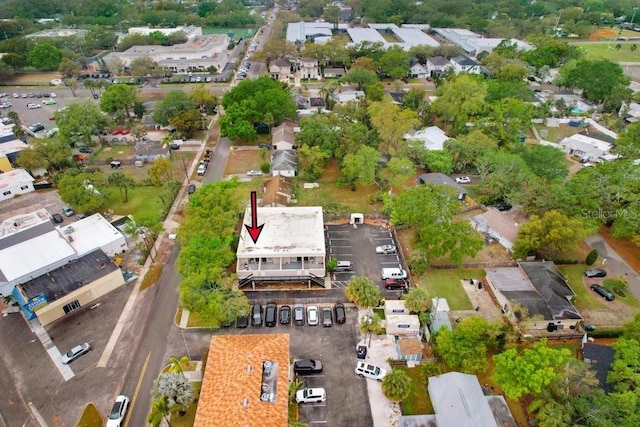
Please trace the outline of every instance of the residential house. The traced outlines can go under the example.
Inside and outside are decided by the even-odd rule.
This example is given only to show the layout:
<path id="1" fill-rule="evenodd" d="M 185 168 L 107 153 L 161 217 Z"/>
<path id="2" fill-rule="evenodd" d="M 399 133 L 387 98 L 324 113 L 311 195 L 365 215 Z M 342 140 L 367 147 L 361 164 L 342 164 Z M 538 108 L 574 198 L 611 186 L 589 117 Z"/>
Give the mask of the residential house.
<path id="1" fill-rule="evenodd" d="M 306 281 L 324 286 L 326 248 L 324 232 L 323 213 L 321 207 L 259 207 L 256 212 L 258 223 L 265 224 L 259 237 L 255 243 L 244 226 L 242 228 L 237 253 L 237 273 L 241 286 L 251 283 L 254 288 L 257 283 L 272 281 Z M 250 226 L 253 212 L 247 207 L 243 223 Z"/>
<path id="2" fill-rule="evenodd" d="M 272 150 L 292 150 L 296 148 L 295 141 L 295 136 L 294 129 L 298 125 L 290 121 L 286 121 L 278 126 L 272 129 Z"/>
<path id="3" fill-rule="evenodd" d="M 357 101 L 360 99 L 365 97 L 364 91 L 355 90 L 353 91 L 345 91 L 339 92 L 334 94 L 334 98 L 337 104 L 345 104 L 352 101 Z"/>
<path id="4" fill-rule="evenodd" d="M 262 198 L 260 202 L 260 206 L 279 207 L 287 206 L 291 201 L 293 197 L 293 187 L 290 179 L 281 175 L 264 179 L 263 194 Z"/>
<path id="5" fill-rule="evenodd" d="M 442 56 L 437 56 L 433 57 L 427 58 L 426 66 L 427 76 L 428 79 L 438 78 L 447 68 L 451 66 L 451 64 L 448 59 Z"/>
<path id="6" fill-rule="evenodd" d="M 403 136 L 405 140 L 417 140 L 422 142 L 427 150 L 443 150 L 444 144 L 449 138 L 444 132 L 443 130 L 436 126 L 431 126 L 420 130 L 411 130 Z"/>
<path id="7" fill-rule="evenodd" d="M 432 184 L 445 186 L 451 188 L 457 192 L 457 196 L 458 200 L 463 201 L 466 199 L 467 192 L 465 188 L 458 184 L 452 179 L 448 176 L 444 174 L 440 173 L 427 173 L 419 176 L 418 179 L 418 184 L 425 184 L 428 182 L 432 183 Z"/>
<path id="8" fill-rule="evenodd" d="M 344 68 L 343 67 L 339 68 L 336 68 L 328 67 L 324 69 L 324 77 L 327 78 L 340 78 L 344 76 L 346 72 Z"/>
<path id="9" fill-rule="evenodd" d="M 276 80 L 283 81 L 288 81 L 292 77 L 291 66 L 291 60 L 284 58 L 279 58 L 270 62 L 269 67 L 269 73 L 271 78 Z"/>
<path id="10" fill-rule="evenodd" d="M 456 74 L 464 73 L 473 74 L 480 74 L 481 70 L 480 64 L 470 58 L 466 56 L 457 56 L 451 58 L 449 62 L 453 69 Z"/>
<path id="11" fill-rule="evenodd" d="M 152 162 L 158 157 L 162 158 L 166 158 L 170 157 L 171 153 L 170 147 L 166 144 L 162 144 L 161 142 L 153 141 L 143 141 L 136 143 L 135 148 L 136 153 L 135 156 L 136 160 L 148 162 Z"/>
<path id="12" fill-rule="evenodd" d="M 423 347 L 422 343 L 419 337 L 399 337 L 396 341 L 396 349 L 397 359 L 407 361 L 418 362 L 422 359 Z"/>
<path id="13" fill-rule="evenodd" d="M 271 159 L 271 168 L 272 176 L 282 175 L 289 177 L 294 177 L 297 172 L 297 162 L 296 155 L 294 150 L 272 150 Z"/>
<path id="14" fill-rule="evenodd" d="M 316 58 L 305 57 L 301 58 L 297 61 L 297 66 L 299 74 L 301 79 L 314 80 L 320 80 L 321 78 L 318 61 Z"/>
<path id="15" fill-rule="evenodd" d="M 449 314 L 450 310 L 447 300 L 444 298 L 435 297 L 437 298 L 432 298 L 432 305 L 431 310 L 429 314 L 430 319 L 429 326 L 429 332 L 434 333 L 441 329 L 441 328 L 445 328 L 451 331 L 453 329 L 449 318 Z"/>
<path id="16" fill-rule="evenodd" d="M 518 235 L 518 224 L 513 221 L 510 216 L 504 214 L 495 208 L 489 207 L 483 214 L 477 215 L 471 218 L 471 223 L 474 228 L 488 238 L 494 239 L 508 251 L 512 252 L 514 244 Z"/>
<path id="17" fill-rule="evenodd" d="M 289 334 L 273 334 L 215 335 L 211 339 L 194 422 L 195 427 L 234 427 L 255 426 L 288 427 L 290 342 Z"/>
<path id="18" fill-rule="evenodd" d="M 428 72 L 426 66 L 420 64 L 418 60 L 414 58 L 411 58 L 410 63 L 410 70 L 407 77 L 413 78 L 426 79 L 428 76 Z"/>
<path id="19" fill-rule="evenodd" d="M 453 372 L 449 372 L 441 375 L 428 378 L 428 391 L 435 414 L 404 416 L 400 417 L 400 427 L 414 427 L 418 426 L 441 427 L 514 427 L 516 423 L 503 396 L 499 395 L 491 395 L 489 389 L 483 389 L 475 375 Z"/>
<path id="20" fill-rule="evenodd" d="M 387 92 L 387 94 L 391 97 L 392 103 L 398 105 L 402 106 L 403 105 L 403 101 L 405 94 L 405 92 Z"/>
<path id="21" fill-rule="evenodd" d="M 606 392 L 611 392 L 611 385 L 607 381 L 607 377 L 610 367 L 614 360 L 615 352 L 611 346 L 595 344 L 588 342 L 585 335 L 582 342 L 582 349 L 583 361 L 588 365 L 591 370 L 595 371 L 595 375 L 598 380 L 600 388 L 601 388 Z"/>
<path id="22" fill-rule="evenodd" d="M 406 300 L 394 300 L 388 299 L 390 300 L 385 300 L 384 307 L 385 317 L 389 315 L 410 315 L 410 310 L 406 306 Z"/>
<path id="23" fill-rule="evenodd" d="M 310 98 L 304 95 L 295 93 L 297 94 L 292 94 L 295 104 L 296 102 L 296 108 L 299 110 L 306 110 L 310 109 Z"/>
<path id="24" fill-rule="evenodd" d="M 560 148 L 567 153 L 576 158 L 583 159 L 594 162 L 598 161 L 599 158 L 609 153 L 613 146 L 610 142 L 598 139 L 579 133 L 565 138 L 560 142 Z"/>
<path id="25" fill-rule="evenodd" d="M 540 333 L 546 330 L 550 334 L 560 329 L 565 334 L 573 332 L 583 318 L 571 301 L 576 295 L 558 268 L 550 260 L 541 262 L 519 262 L 517 267 L 506 267 L 486 269 L 486 280 L 497 301 L 503 312 L 511 317 L 520 315 L 515 313 L 514 304 L 526 309 L 527 317 L 521 320 L 521 325 L 528 331 Z"/>
<path id="26" fill-rule="evenodd" d="M 10 199 L 18 195 L 25 194 L 34 191 L 34 179 L 25 169 L 16 169 L 3 172 L 0 172 L 0 202 L 6 200 Z"/>

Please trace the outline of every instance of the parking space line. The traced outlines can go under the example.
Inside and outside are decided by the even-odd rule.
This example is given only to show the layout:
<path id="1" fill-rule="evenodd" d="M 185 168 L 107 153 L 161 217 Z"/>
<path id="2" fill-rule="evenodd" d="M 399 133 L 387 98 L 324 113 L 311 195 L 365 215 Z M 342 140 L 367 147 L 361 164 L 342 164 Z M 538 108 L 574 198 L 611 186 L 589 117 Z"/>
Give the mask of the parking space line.
<path id="1" fill-rule="evenodd" d="M 309 421 L 308 424 L 325 424 L 328 422 L 325 420 L 321 420 L 323 421 L 318 420 L 320 421 Z"/>

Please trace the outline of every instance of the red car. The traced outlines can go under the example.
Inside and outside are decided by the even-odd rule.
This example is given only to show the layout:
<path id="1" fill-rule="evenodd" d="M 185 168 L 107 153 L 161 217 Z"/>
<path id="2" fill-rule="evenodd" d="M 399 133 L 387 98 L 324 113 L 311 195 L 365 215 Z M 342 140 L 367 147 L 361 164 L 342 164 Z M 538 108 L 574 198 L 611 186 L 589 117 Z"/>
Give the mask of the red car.
<path id="1" fill-rule="evenodd" d="M 117 128 L 111 133 L 114 135 L 126 135 L 130 133 L 130 130 L 129 130 L 125 128 Z"/>

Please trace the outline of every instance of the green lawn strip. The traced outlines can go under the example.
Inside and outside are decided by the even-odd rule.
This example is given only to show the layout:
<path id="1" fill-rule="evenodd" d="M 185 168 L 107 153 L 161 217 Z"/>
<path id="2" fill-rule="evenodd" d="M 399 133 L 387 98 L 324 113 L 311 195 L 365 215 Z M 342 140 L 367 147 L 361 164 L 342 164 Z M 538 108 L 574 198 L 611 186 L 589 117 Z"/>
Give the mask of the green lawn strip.
<path id="1" fill-rule="evenodd" d="M 472 310 L 473 306 L 462 286 L 460 281 L 463 279 L 476 278 L 481 278 L 485 277 L 486 273 L 484 269 L 429 269 L 426 274 L 420 277 L 418 281 L 421 287 L 427 290 L 428 294 L 432 297 L 446 298 L 449 306 L 451 310 Z"/>
<path id="2" fill-rule="evenodd" d="M 77 427 L 102 427 L 104 423 L 104 419 L 103 417 L 94 403 L 89 403 L 85 408 L 81 417 L 76 426 Z"/>
<path id="3" fill-rule="evenodd" d="M 194 402 L 190 405 L 188 409 L 184 415 L 172 414 L 170 423 L 171 427 L 192 427 L 194 424 L 197 408 L 198 396 L 199 396 L 202 384 L 201 382 L 192 382 L 194 395 L 196 398 Z"/>
<path id="4" fill-rule="evenodd" d="M 585 309 L 605 309 L 606 307 L 601 300 L 586 287 L 583 283 L 583 275 L 586 267 L 582 265 L 564 265 L 558 267 L 567 280 L 572 290 L 576 293 L 576 297 L 571 301 L 578 310 Z"/>
<path id="5" fill-rule="evenodd" d="M 232 34 L 236 39 L 240 38 L 244 38 L 251 37 L 256 33 L 256 29 L 252 28 L 203 28 L 202 31 L 204 35 L 213 34 Z"/>
<path id="6" fill-rule="evenodd" d="M 631 292 L 627 290 L 625 286 L 615 279 L 605 279 L 601 285 L 606 288 L 610 291 L 615 295 L 616 300 L 623 302 L 631 307 L 638 308 L 640 307 L 640 302 L 635 298 Z M 613 289 L 617 288 L 623 292 L 625 296 L 622 296 Z"/>
<path id="7" fill-rule="evenodd" d="M 350 188 L 337 185 L 335 182 L 320 182 L 320 188 L 304 189 L 302 183 L 300 183 L 296 193 L 299 206 L 322 206 L 325 212 L 330 213 L 345 213 L 349 212 L 372 213 L 377 213 L 381 208 L 381 204 L 377 203 L 373 204 L 369 204 L 369 192 L 359 189 L 355 192 L 350 190 Z"/>
<path id="8" fill-rule="evenodd" d="M 607 59 L 613 62 L 640 62 L 640 50 L 631 51 L 631 46 L 637 43 L 635 42 L 631 42 L 613 41 L 609 43 L 575 43 L 574 45 L 578 46 L 583 49 L 587 58 L 595 59 L 600 58 Z M 615 46 L 619 44 L 621 49 L 615 49 Z"/>
<path id="9" fill-rule="evenodd" d="M 124 203 L 122 197 L 118 188 L 113 187 L 107 196 L 107 203 L 103 210 L 111 209 L 115 215 L 132 215 L 136 218 L 151 218 L 157 221 L 161 221 L 162 203 L 158 196 L 164 190 L 160 187 L 148 186 L 137 186 L 128 190 L 128 201 Z"/>
<path id="10" fill-rule="evenodd" d="M 405 371 L 411 379 L 409 397 L 402 402 L 402 415 L 412 415 L 433 414 L 434 410 L 427 391 L 427 377 L 423 373 L 421 366 L 410 368 L 403 366 L 393 368 Z"/>

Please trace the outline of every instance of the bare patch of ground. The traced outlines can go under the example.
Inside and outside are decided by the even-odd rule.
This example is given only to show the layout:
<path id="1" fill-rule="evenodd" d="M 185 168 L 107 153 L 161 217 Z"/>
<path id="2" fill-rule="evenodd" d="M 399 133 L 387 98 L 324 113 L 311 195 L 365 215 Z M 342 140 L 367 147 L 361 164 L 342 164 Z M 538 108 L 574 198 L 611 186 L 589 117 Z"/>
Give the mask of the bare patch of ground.
<path id="1" fill-rule="evenodd" d="M 228 161 L 225 168 L 224 175 L 243 174 L 250 170 L 260 170 L 260 164 L 269 161 L 269 159 L 260 159 L 260 150 L 250 149 L 235 149 L 230 152 Z"/>
<path id="2" fill-rule="evenodd" d="M 56 79 L 62 78 L 58 72 L 51 72 L 49 73 L 32 73 L 18 74 L 11 76 L 6 77 L 2 80 L 8 85 L 48 85 L 51 80 Z"/>

